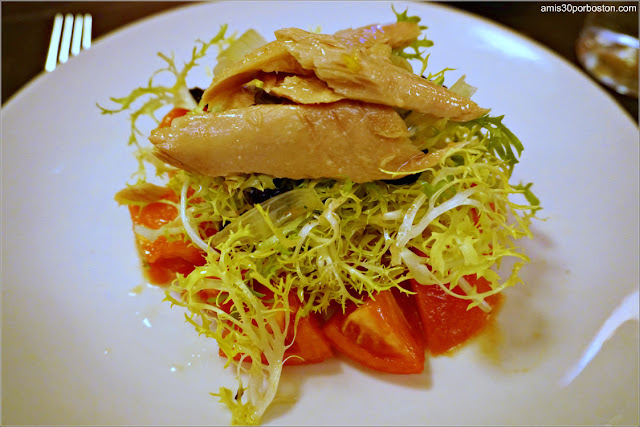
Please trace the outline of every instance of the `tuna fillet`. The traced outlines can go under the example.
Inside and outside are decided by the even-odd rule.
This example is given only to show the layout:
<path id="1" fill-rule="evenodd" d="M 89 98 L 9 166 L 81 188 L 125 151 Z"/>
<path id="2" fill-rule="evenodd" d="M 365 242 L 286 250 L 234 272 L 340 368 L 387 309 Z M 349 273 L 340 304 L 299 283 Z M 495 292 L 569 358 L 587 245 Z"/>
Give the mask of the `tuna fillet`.
<path id="1" fill-rule="evenodd" d="M 427 113 L 457 121 L 467 121 L 479 117 L 489 111 L 479 107 L 473 102 L 406 70 L 394 65 L 390 58 L 391 51 L 389 45 L 377 44 L 370 46 L 351 47 L 335 36 L 310 33 L 296 28 L 290 28 L 276 31 L 276 37 L 304 69 L 312 70 L 318 78 L 322 80 L 337 93 L 347 98 Z"/>
<path id="2" fill-rule="evenodd" d="M 351 101 L 340 101 L 332 104 L 310 105 L 258 105 L 226 112 L 188 115 L 175 119 L 171 127 L 155 129 L 149 138 L 155 146 L 154 154 L 163 161 L 185 170 L 211 176 L 226 176 L 244 173 L 261 173 L 294 179 L 311 178 L 349 178 L 355 182 L 365 182 L 392 177 L 386 171 L 402 171 L 405 164 L 418 168 L 438 161 L 424 154 L 411 143 L 408 130 L 403 120 L 392 108 Z"/>
<path id="3" fill-rule="evenodd" d="M 215 76 L 210 86 L 204 93 L 202 99 L 202 105 L 212 105 L 221 111 L 229 107 L 228 94 L 236 94 L 245 83 L 259 77 L 260 73 L 283 73 L 304 76 L 313 75 L 312 71 L 303 68 L 284 46 L 278 41 L 274 41 L 254 50 L 234 65 L 227 68 L 219 75 Z M 394 48 L 404 47 L 408 45 L 419 36 L 420 32 L 417 24 L 405 22 L 384 25 L 372 25 L 355 29 L 341 30 L 335 36 L 347 45 L 355 45 L 370 46 L 374 44 L 384 44 Z M 308 99 L 310 94 L 307 88 L 302 88 L 296 92 L 306 91 Z M 336 95 L 333 100 L 340 99 L 345 97 Z M 291 83 L 287 89 L 291 94 Z"/>
<path id="4" fill-rule="evenodd" d="M 421 31 L 418 24 L 407 21 L 384 25 L 376 24 L 353 29 L 347 29 L 336 32 L 334 36 L 342 40 L 345 44 L 350 45 L 370 46 L 377 43 L 385 44 L 394 49 L 407 47 L 420 36 Z"/>
<path id="5" fill-rule="evenodd" d="M 226 69 L 218 76 L 216 76 L 207 90 L 203 94 L 201 102 L 202 105 L 219 105 L 223 106 L 227 105 L 226 97 L 231 93 L 237 92 L 241 86 L 257 77 L 260 72 L 279 72 L 302 75 L 309 75 L 313 72 L 303 69 L 297 62 L 279 42 L 275 41 L 263 46 L 253 51 L 240 61 L 234 65 Z"/>

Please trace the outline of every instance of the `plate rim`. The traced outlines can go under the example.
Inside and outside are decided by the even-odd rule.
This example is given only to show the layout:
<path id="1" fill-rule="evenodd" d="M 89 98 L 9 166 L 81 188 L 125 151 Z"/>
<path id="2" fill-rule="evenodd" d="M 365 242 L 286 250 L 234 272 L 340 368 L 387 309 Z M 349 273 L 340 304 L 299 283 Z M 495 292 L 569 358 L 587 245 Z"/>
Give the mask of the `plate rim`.
<path id="1" fill-rule="evenodd" d="M 439 8 L 448 12 L 465 16 L 473 20 L 478 21 L 502 31 L 543 51 L 546 56 L 550 56 L 567 66 L 598 89 L 602 93 L 629 119 L 636 129 L 640 129 L 640 125 L 637 119 L 618 102 L 612 94 L 598 83 L 584 70 L 551 48 L 521 32 L 489 18 L 445 4 L 430 2 L 421 2 L 417 0 L 404 0 L 403 4 L 421 7 L 430 7 Z M 92 44 L 97 46 L 112 38 L 146 23 L 161 18 L 168 18 L 172 15 L 183 13 L 185 9 L 214 7 L 219 4 L 226 3 L 236 4 L 241 3 L 282 3 L 276 0 L 243 0 L 239 1 L 227 0 L 214 0 L 216 1 L 195 2 L 188 4 L 182 4 L 170 9 L 155 12 L 140 19 L 126 24 L 100 36 Z M 50 73 L 43 70 L 31 79 L 2 104 L 2 110 L 8 109 L 19 100 L 23 92 L 32 90 L 32 86 L 39 84 L 56 71 Z M 328 0 L 317 0 L 312 3 L 336 3 L 336 1 Z M 395 2 L 387 0 L 390 5 Z M 379 4 L 382 1 L 374 1 Z"/>
<path id="2" fill-rule="evenodd" d="M 172 13 L 178 13 L 178 9 L 176 9 L 166 12 L 160 13 L 160 15 L 169 15 Z M 189 8 L 194 7 L 194 5 L 186 5 L 185 8 Z M 131 25 L 137 24 L 141 24 L 143 23 L 139 21 L 136 23 L 132 23 Z M 617 105 L 621 108 L 615 100 L 613 100 L 616 105 Z M 126 30 L 123 26 L 122 31 Z M 489 20 L 489 24 L 493 22 Z M 497 24 L 493 24 L 499 26 L 501 24 Z M 16 93 L 20 93 L 23 91 L 20 91 Z M 430 6 L 434 6 L 431 3 Z M 516 35 L 520 35 L 517 32 Z M 109 35 L 105 35 L 106 38 Z M 552 50 L 551 53 L 555 53 Z M 565 59 L 561 57 L 560 57 L 560 59 Z M 570 63 L 569 63 L 569 65 L 574 65 Z M 526 38 L 525 36 L 525 40 L 528 41 Z M 4 241 L 4 236 L 2 240 Z M 110 33 L 108 34 L 112 34 L 114 33 Z M 543 48 L 544 50 L 544 46 L 542 46 Z M 439 6 L 440 8 L 440 5 L 436 5 Z M 519 36 L 523 37 L 522 35 Z M 148 18 L 151 19 L 151 17 Z M 469 14 L 472 15 L 474 14 Z M 637 124 L 636 127 L 637 129 Z M 3 275 L 4 277 L 4 272 Z"/>

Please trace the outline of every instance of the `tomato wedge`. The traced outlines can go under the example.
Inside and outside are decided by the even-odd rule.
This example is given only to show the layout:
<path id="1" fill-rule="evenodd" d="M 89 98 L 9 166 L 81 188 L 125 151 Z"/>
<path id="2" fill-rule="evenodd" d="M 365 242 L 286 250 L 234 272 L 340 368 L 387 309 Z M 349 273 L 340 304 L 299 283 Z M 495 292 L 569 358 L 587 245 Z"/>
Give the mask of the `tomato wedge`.
<path id="1" fill-rule="evenodd" d="M 486 313 L 478 307 L 466 310 L 470 302 L 450 295 L 436 285 L 425 286 L 412 279 L 412 288 L 416 293 L 416 299 L 427 342 L 427 348 L 431 355 L 435 356 L 451 351 L 479 333 L 485 328 L 499 306 L 501 299 L 501 294 L 494 295 L 484 299 L 493 309 L 490 313 Z M 478 278 L 474 275 L 464 276 L 470 285 L 477 287 L 477 292 L 485 292 L 491 289 L 489 283 L 485 278 Z M 455 292 L 459 292 L 456 287 Z"/>
<path id="2" fill-rule="evenodd" d="M 289 302 L 291 308 L 289 328 L 287 332 L 285 343 L 289 344 L 293 341 L 292 345 L 284 353 L 285 360 L 284 365 L 303 365 L 319 363 L 333 357 L 333 352 L 331 347 L 320 326 L 319 314 L 313 313 L 309 313 L 306 317 L 302 317 L 298 323 L 297 331 L 294 338 L 294 327 L 293 323 L 300 304 L 296 298 L 290 295 Z M 279 321 L 281 328 L 284 328 L 284 315 Z M 226 358 L 226 355 L 219 349 L 219 355 Z M 263 363 L 267 363 L 266 358 L 263 357 Z M 235 360 L 239 360 L 239 356 L 236 356 Z M 246 358 L 245 361 L 250 361 L 250 358 Z M 267 295 L 271 292 L 265 292 Z"/>
<path id="3" fill-rule="evenodd" d="M 137 247 L 148 268 L 145 272 L 149 282 L 158 285 L 164 285 L 174 279 L 177 273 L 187 275 L 197 266 L 204 265 L 205 261 L 204 253 L 188 241 L 183 239 L 168 239 L 164 236 L 160 236 L 154 240 L 149 240 L 142 236 L 136 234 Z M 160 201 L 147 204 L 143 207 L 132 205 L 128 207 L 134 225 L 140 225 L 150 229 L 156 230 L 175 219 L 178 214 L 176 206 Z M 176 194 L 168 189 L 161 199 L 175 202 L 179 200 Z"/>
<path id="4" fill-rule="evenodd" d="M 288 358 L 285 362 L 285 365 L 301 365 L 319 363 L 333 357 L 333 352 L 331 347 L 320 326 L 319 316 L 315 313 L 310 313 L 309 315 L 300 319 L 299 321 L 296 335 L 292 345 L 285 352 L 285 358 L 292 356 L 300 356 Z M 287 343 L 293 341 L 293 326 L 288 332 Z"/>
<path id="5" fill-rule="evenodd" d="M 129 206 L 130 215 L 134 224 L 141 225 L 153 229 L 158 229 L 170 222 L 177 216 L 178 212 L 177 208 L 175 206 L 161 202 L 153 202 L 140 208 L 139 206 Z"/>
<path id="6" fill-rule="evenodd" d="M 140 236 L 136 236 L 138 248 L 148 267 L 146 272 L 147 278 L 151 283 L 158 285 L 162 285 L 166 284 L 175 278 L 177 273 L 187 275 L 193 271 L 196 266 L 204 265 L 205 261 L 204 253 L 190 243 L 184 240 L 177 240 L 169 241 L 163 235 L 152 241 Z"/>
<path id="7" fill-rule="evenodd" d="M 412 328 L 399 305 L 390 291 L 386 291 L 376 294 L 375 299 L 369 298 L 360 306 L 350 305 L 344 313 L 340 312 L 336 313 L 323 328 L 325 334 L 333 346 L 344 355 L 369 368 L 382 372 L 398 374 L 410 374 L 421 373 L 424 368 L 425 355 L 424 346 L 412 333 Z"/>
<path id="8" fill-rule="evenodd" d="M 426 340 L 420 314 L 415 295 L 402 292 L 397 288 L 393 288 L 391 291 L 410 326 L 410 330 L 416 341 L 420 346 L 425 347 L 426 345 Z M 411 285 L 409 281 L 405 286 L 406 289 L 411 290 Z"/>
<path id="9" fill-rule="evenodd" d="M 175 107 L 164 116 L 160 124 L 159 124 L 158 128 L 169 127 L 170 127 L 174 118 L 180 117 L 188 113 L 190 110 L 182 108 Z"/>

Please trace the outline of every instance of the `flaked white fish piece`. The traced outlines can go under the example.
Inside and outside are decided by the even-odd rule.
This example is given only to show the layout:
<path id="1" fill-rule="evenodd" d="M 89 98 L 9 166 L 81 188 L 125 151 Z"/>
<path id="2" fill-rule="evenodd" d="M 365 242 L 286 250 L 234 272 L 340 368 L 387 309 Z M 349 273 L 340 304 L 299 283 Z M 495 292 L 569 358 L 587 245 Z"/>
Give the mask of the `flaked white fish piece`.
<path id="1" fill-rule="evenodd" d="M 128 204 L 133 202 L 148 203 L 156 202 L 163 199 L 167 195 L 168 191 L 166 187 L 162 187 L 151 183 L 144 182 L 129 186 L 119 191 L 115 196 L 115 200 L 120 204 Z"/>
<path id="2" fill-rule="evenodd" d="M 247 55 L 240 61 L 225 68 L 220 75 L 215 76 L 211 84 L 203 94 L 200 105 L 211 105 L 220 110 L 226 109 L 228 103 L 225 98 L 232 94 L 237 94 L 241 86 L 258 77 L 260 73 L 284 73 L 304 76 L 314 74 L 309 70 L 303 68 L 284 46 L 276 40 L 254 50 Z M 336 37 L 342 40 L 348 45 L 361 44 L 366 47 L 375 44 L 384 44 L 394 48 L 405 47 L 418 37 L 420 32 L 416 23 L 400 22 L 395 24 L 381 25 L 377 24 L 359 28 L 343 30 L 336 33 Z"/>
<path id="3" fill-rule="evenodd" d="M 240 61 L 224 69 L 222 73 L 214 78 L 210 86 L 205 91 L 201 99 L 201 105 L 225 105 L 225 98 L 230 93 L 236 93 L 246 83 L 256 78 L 260 72 L 267 73 L 276 72 L 303 75 L 308 75 L 313 73 L 311 71 L 303 69 L 298 63 L 282 45 L 281 43 L 274 41 L 254 50 Z"/>
<path id="4" fill-rule="evenodd" d="M 216 96 L 212 107 L 210 111 L 223 111 L 247 107 L 255 104 L 255 93 L 245 89 L 242 85 L 237 87 L 230 87 Z"/>
<path id="5" fill-rule="evenodd" d="M 407 47 L 420 36 L 421 31 L 417 23 L 405 21 L 389 24 L 375 24 L 352 29 L 350 28 L 333 33 L 335 37 L 342 40 L 345 44 L 350 45 L 370 46 L 374 44 L 379 43 L 387 45 L 394 49 Z"/>
<path id="6" fill-rule="evenodd" d="M 295 75 L 291 76 L 279 77 L 273 74 L 263 76 L 263 90 L 272 95 L 287 99 L 299 104 L 311 104 L 330 103 L 345 99 L 345 97 L 337 93 L 327 86 L 327 84 L 313 75 L 305 76 L 301 76 Z"/>
<path id="7" fill-rule="evenodd" d="M 393 108 L 354 101 L 343 100 L 335 103 L 314 105 L 259 105 L 218 113 L 205 113 L 189 115 L 174 119 L 172 126 L 154 130 L 150 137 L 156 156 L 169 164 L 188 171 L 210 176 L 226 176 L 239 174 L 258 173 L 292 179 L 315 178 L 351 179 L 354 183 L 393 178 L 391 172 L 406 171 L 405 164 L 420 170 L 435 164 L 441 159 L 420 151 L 410 140 L 410 134 L 403 120 Z"/>
<path id="8" fill-rule="evenodd" d="M 336 36 L 311 33 L 297 28 L 287 28 L 275 32 L 277 40 L 290 52 L 304 69 L 311 71 L 337 93 L 351 99 L 422 112 L 456 121 L 466 121 L 477 118 L 488 112 L 469 99 L 456 94 L 392 63 L 390 57 L 390 46 L 382 44 L 374 44 L 370 46 L 350 46 Z"/>

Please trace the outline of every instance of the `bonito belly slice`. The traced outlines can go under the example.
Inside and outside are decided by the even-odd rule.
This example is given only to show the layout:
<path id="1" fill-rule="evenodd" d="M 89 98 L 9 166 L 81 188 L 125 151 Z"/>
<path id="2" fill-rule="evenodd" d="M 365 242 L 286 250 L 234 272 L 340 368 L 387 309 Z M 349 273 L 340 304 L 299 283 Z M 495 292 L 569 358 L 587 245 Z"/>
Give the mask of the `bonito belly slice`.
<path id="1" fill-rule="evenodd" d="M 211 84 L 204 93 L 202 99 L 202 105 L 214 105 L 224 110 L 229 104 L 225 98 L 229 92 L 235 93 L 242 85 L 259 76 L 260 73 L 282 73 L 303 76 L 313 75 L 312 71 L 303 68 L 280 41 L 273 41 L 252 51 L 241 60 L 222 71 L 220 75 L 216 75 Z M 394 48 L 405 47 L 418 37 L 420 32 L 417 24 L 408 22 L 399 22 L 394 24 L 380 25 L 371 25 L 354 29 L 348 29 L 337 32 L 335 36 L 348 45 L 370 46 L 374 44 L 384 44 Z M 343 98 L 341 95 L 336 98 Z"/>
<path id="2" fill-rule="evenodd" d="M 236 90 L 240 90 L 242 85 L 253 79 L 261 72 L 269 73 L 273 72 L 277 72 L 301 75 L 311 75 L 311 71 L 303 69 L 284 47 L 280 42 L 273 41 L 251 52 L 240 61 L 226 69 L 219 75 L 215 76 L 211 84 L 203 94 L 201 101 L 201 105 L 214 104 L 219 103 L 223 105 L 227 104 L 225 98 L 227 94 Z"/>
<path id="3" fill-rule="evenodd" d="M 210 176 L 226 176 L 245 173 L 260 173 L 295 179 L 310 178 L 349 178 L 356 183 L 391 178 L 390 174 L 380 170 L 399 171 L 405 163 L 422 167 L 429 158 L 411 143 L 406 125 L 399 115 L 389 107 L 353 101 L 340 101 L 335 103 L 315 105 L 259 105 L 218 113 L 207 113 L 188 115 L 175 119 L 171 127 L 155 129 L 149 139 L 155 145 L 154 154 L 162 160 L 184 170 Z"/>
<path id="4" fill-rule="evenodd" d="M 471 100 L 458 95 L 411 72 L 394 65 L 390 58 L 391 48 L 384 44 L 374 44 L 370 46 L 350 46 L 336 36 L 310 33 L 295 27 L 275 31 L 276 37 L 304 69 L 312 70 L 318 78 L 322 80 L 337 93 L 347 98 L 427 113 L 457 121 L 467 121 L 479 117 L 489 111 L 479 107 Z"/>
<path id="5" fill-rule="evenodd" d="M 336 93 L 326 85 L 326 83 L 314 76 L 301 76 L 295 75 L 282 78 L 276 78 L 273 74 L 265 75 L 263 89 L 268 93 L 283 98 L 288 99 L 298 104 L 309 104 L 332 103 L 346 98 Z"/>
<path id="6" fill-rule="evenodd" d="M 393 49 L 407 47 L 420 36 L 421 31 L 417 23 L 404 21 L 395 23 L 382 25 L 380 24 L 375 24 L 352 29 L 347 29 L 336 32 L 334 36 L 342 40 L 348 45 L 354 45 L 369 46 L 378 43 L 389 45 Z"/>

